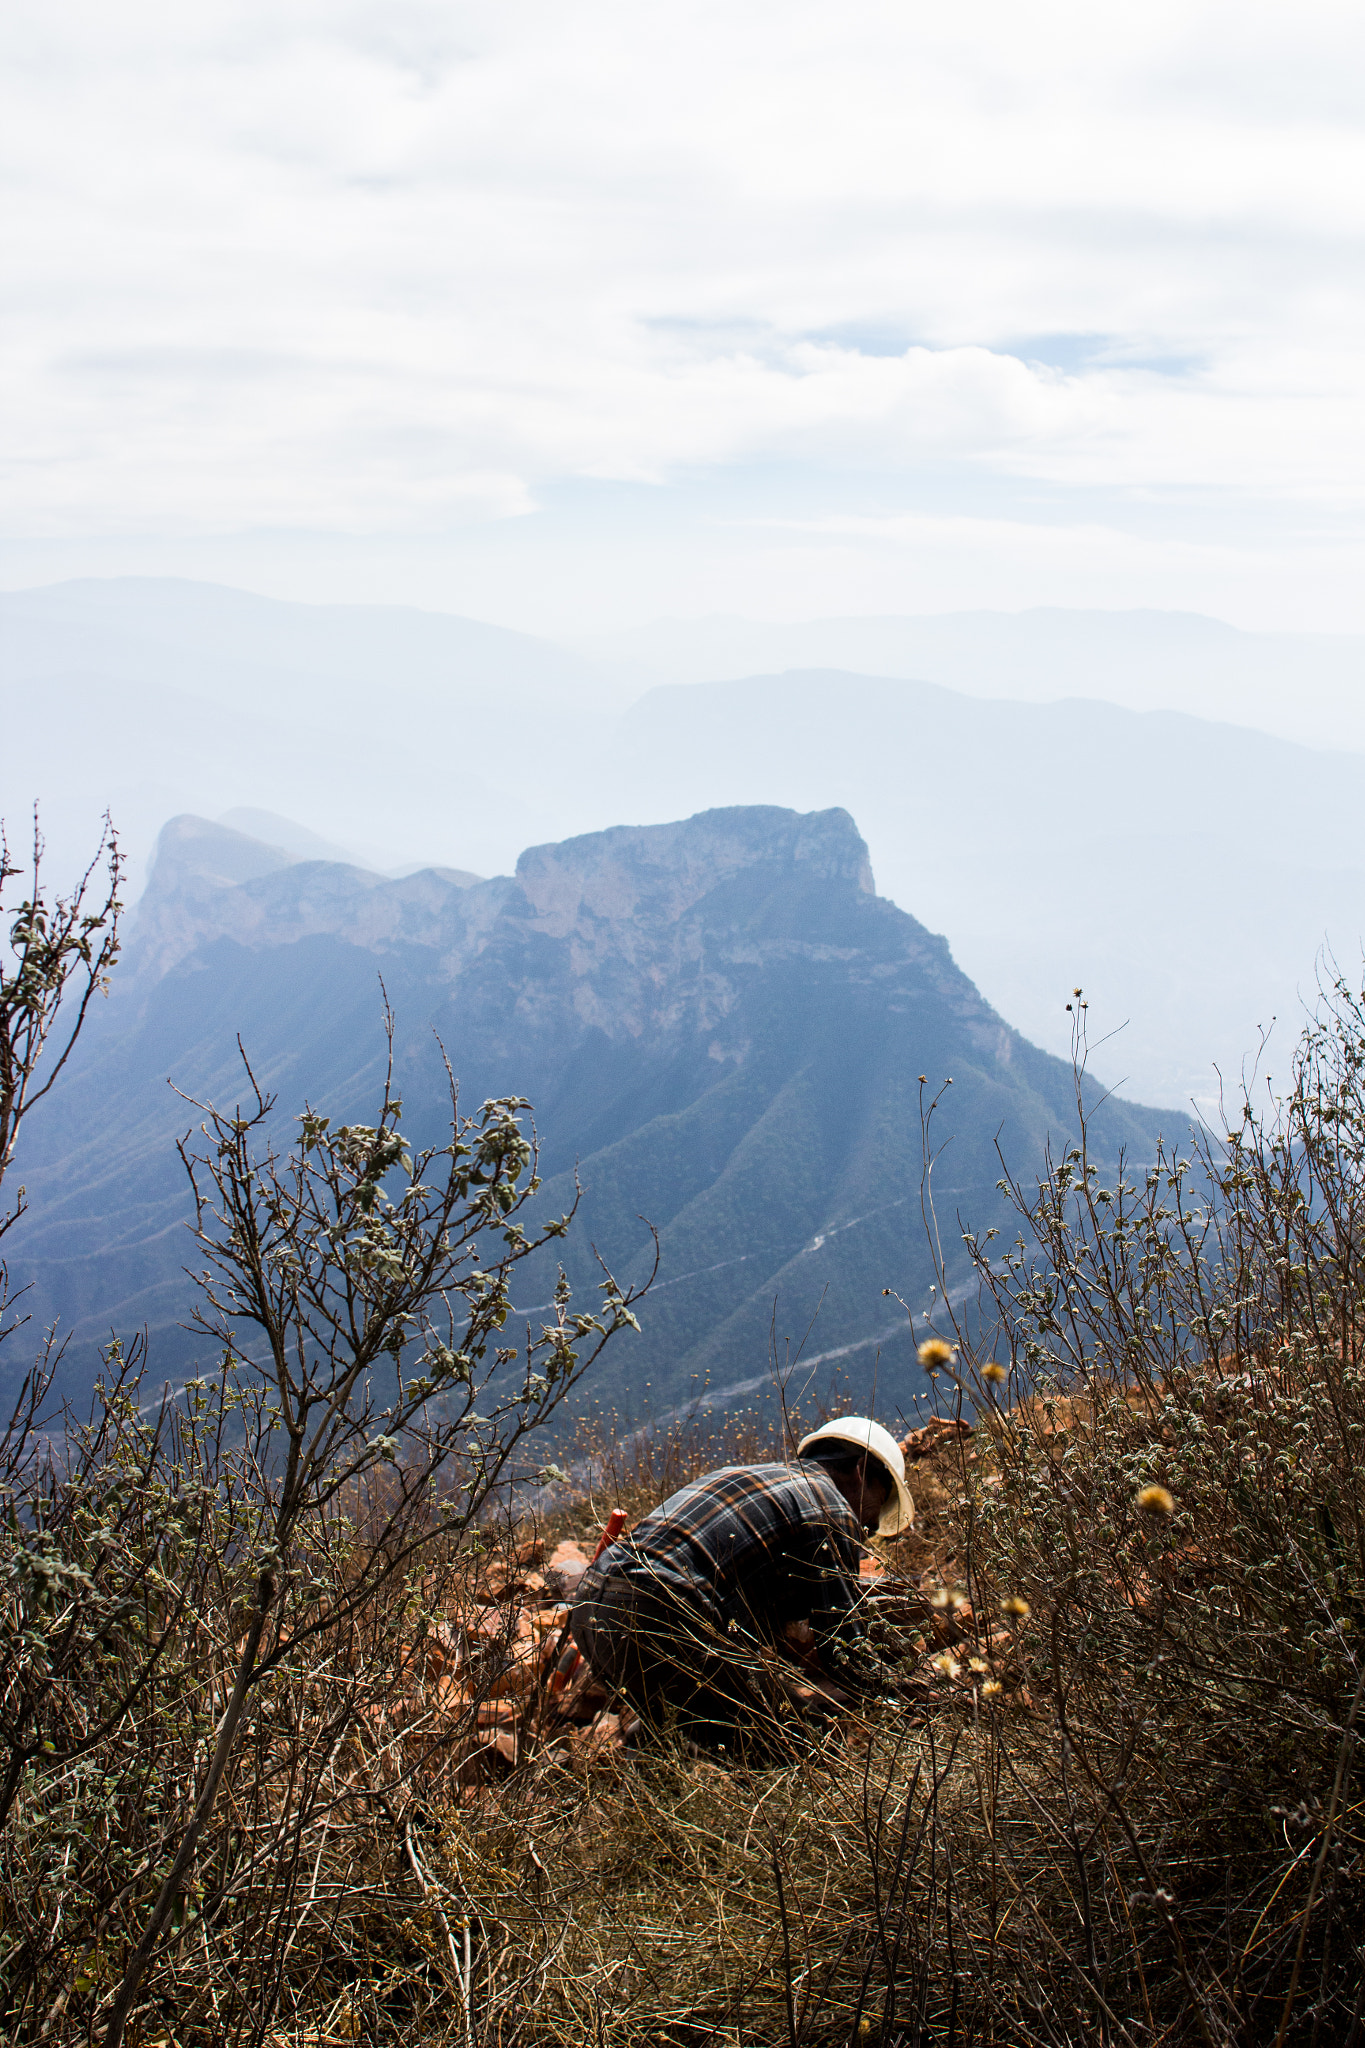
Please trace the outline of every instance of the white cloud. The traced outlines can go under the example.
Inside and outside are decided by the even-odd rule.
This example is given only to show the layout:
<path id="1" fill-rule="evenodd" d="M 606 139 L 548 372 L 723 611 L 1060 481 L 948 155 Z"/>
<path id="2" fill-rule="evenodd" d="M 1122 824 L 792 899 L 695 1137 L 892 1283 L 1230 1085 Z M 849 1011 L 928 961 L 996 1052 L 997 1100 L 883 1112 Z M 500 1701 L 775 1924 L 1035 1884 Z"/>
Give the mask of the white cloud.
<path id="1" fill-rule="evenodd" d="M 1108 494 L 1118 507 L 1201 502 L 1212 526 L 1260 521 L 1255 547 L 1287 562 L 1304 520 L 1358 529 L 1365 472 L 1365 122 L 1359 89 L 1365 22 L 1344 5 L 979 6 L 967 13 L 879 0 L 839 10 L 794 0 L 645 8 L 619 0 L 426 5 L 424 0 L 100 7 L 55 1 L 0 21 L 0 175 L 5 181 L 6 420 L 0 530 L 55 539 L 272 530 L 413 535 L 524 513 L 572 479 L 644 480 L 661 487 L 757 462 L 795 466 L 817 494 L 821 475 L 864 473 L 878 495 L 931 469 L 989 520 L 998 489 Z"/>

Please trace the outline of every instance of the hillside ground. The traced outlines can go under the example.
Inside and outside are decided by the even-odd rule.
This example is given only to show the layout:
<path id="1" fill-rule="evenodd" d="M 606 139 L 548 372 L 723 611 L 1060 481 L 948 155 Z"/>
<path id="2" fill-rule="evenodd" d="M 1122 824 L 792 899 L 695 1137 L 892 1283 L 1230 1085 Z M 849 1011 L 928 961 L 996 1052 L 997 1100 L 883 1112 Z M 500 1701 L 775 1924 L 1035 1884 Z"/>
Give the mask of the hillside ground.
<path id="1" fill-rule="evenodd" d="M 828 2048 L 847 2042 L 1274 2042 L 1292 1975 L 1299 1979 L 1288 2040 L 1348 2038 L 1364 1831 L 1357 1798 L 1341 1799 L 1341 1742 L 1299 1701 L 1253 1722 L 1256 1674 L 1187 1655 L 1173 1686 L 1147 1684 L 1135 1650 L 1171 1656 L 1218 1629 L 1193 1546 L 1165 1521 L 1129 1536 L 1140 1577 L 1111 1576 L 1105 1602 L 1067 1620 L 1066 1556 L 1011 1594 L 996 1501 L 1029 1516 L 1028 1486 L 1102 1482 L 1121 1432 L 1151 1444 L 1154 1423 L 1128 1403 L 1102 1418 L 1072 1402 L 1033 1401 L 970 1431 L 946 1422 L 909 1442 L 915 1532 L 871 1551 L 865 1580 L 895 1677 L 875 1703 L 786 1720 L 767 1760 L 751 1764 L 639 1738 L 581 1670 L 558 1689 L 564 1569 L 593 1547 L 610 1505 L 634 1517 L 702 1468 L 781 1453 L 757 1416 L 632 1439 L 625 1458 L 585 1442 L 599 1481 L 541 1522 L 493 1527 L 407 1585 L 349 1646 L 322 1645 L 309 1670 L 268 1687 L 192 1894 L 146 1988 L 134 2034 L 141 2048 L 203 2048 L 228 2040 L 307 2048 L 333 2043 L 661 2044 Z M 94 1918 L 76 1885 L 60 1893 L 32 1827 L 9 1832 L 0 1936 L 11 2000 L 28 1965 L 42 1992 L 15 2009 L 15 2041 L 98 2041 L 100 2012 L 144 1879 Z M 85 1777 L 83 1825 L 111 1838 L 126 1821 L 109 1777 L 98 1808 Z M 1163 1599 L 1186 1603 L 1184 1620 L 1158 1614 Z"/>

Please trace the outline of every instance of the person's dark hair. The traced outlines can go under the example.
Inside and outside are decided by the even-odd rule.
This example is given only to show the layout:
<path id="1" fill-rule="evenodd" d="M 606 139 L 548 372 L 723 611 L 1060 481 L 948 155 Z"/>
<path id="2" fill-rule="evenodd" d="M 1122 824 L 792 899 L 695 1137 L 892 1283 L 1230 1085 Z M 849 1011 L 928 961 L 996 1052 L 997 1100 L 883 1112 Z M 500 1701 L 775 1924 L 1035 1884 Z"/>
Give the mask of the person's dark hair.
<path id="1" fill-rule="evenodd" d="M 871 1449 L 863 1450 L 839 1439 L 828 1438 L 811 1445 L 801 1456 L 803 1462 L 816 1462 L 840 1484 L 850 1484 L 863 1468 L 881 1478 L 888 1498 L 896 1491 L 892 1472 Z"/>
<path id="2" fill-rule="evenodd" d="M 814 1462 L 830 1472 L 844 1475 L 854 1473 L 869 1454 L 839 1439 L 827 1438 L 810 1445 L 800 1455 L 802 1462 Z M 872 1461 L 875 1466 L 881 1463 L 873 1457 Z"/>

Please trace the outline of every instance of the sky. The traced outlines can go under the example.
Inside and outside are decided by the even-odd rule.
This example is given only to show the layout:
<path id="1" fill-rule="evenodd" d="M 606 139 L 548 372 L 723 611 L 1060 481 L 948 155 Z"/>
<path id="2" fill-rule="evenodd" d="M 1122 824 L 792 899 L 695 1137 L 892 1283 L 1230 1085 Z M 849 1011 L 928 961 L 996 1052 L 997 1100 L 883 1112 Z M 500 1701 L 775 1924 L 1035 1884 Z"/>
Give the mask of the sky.
<path id="1" fill-rule="evenodd" d="M 298 599 L 407 602 L 565 636 L 729 610 L 767 619 L 1055 605 L 1197 609 L 1253 629 L 1365 631 L 1365 14 L 1342 3 L 924 5 L 915 0 L 675 0 L 667 8 L 617 0 L 230 0 L 50 1 L 0 14 L 1 584 L 12 589 L 74 575 L 184 574 Z"/>

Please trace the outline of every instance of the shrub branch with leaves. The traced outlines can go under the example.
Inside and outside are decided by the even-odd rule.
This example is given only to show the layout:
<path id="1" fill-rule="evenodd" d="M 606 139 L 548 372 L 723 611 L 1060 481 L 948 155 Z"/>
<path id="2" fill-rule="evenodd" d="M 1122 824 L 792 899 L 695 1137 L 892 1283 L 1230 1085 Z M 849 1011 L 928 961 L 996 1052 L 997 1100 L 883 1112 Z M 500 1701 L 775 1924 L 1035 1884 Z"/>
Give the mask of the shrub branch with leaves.
<path id="1" fill-rule="evenodd" d="M 1139 1170 L 1096 1163 L 1083 1096 L 1085 1039 L 1076 1038 L 1078 1141 L 1048 1158 L 1034 1190 L 1007 1172 L 1001 1183 L 1020 1226 L 1012 1245 L 962 1231 L 981 1291 L 975 1319 L 951 1312 L 940 1385 L 991 1428 L 990 1459 L 962 1472 L 972 1586 L 979 1613 L 1014 1602 L 1021 1645 L 1057 1744 L 1049 1791 L 1036 1794 L 1039 1820 L 1067 1859 L 1086 1939 L 1081 1965 L 1097 2028 L 1125 1973 L 1124 1998 L 1174 1985 L 1183 2008 L 1169 2022 L 1203 2040 L 1284 2039 L 1309 2016 L 1333 2039 L 1358 2024 L 1365 1839 L 1355 1785 L 1365 1639 L 1365 1001 L 1337 978 L 1296 1051 L 1288 1091 L 1258 1104 L 1248 1088 L 1224 1132 L 1195 1133 Z"/>
<path id="2" fill-rule="evenodd" d="M 25 1118 L 50 1091 L 70 1058 L 96 993 L 107 993 L 109 974 L 120 952 L 120 892 L 124 863 L 115 830 L 107 814 L 97 851 L 70 895 L 53 895 L 43 876 L 44 844 L 35 810 L 30 864 L 15 862 L 0 821 L 0 916 L 9 916 L 7 949 L 0 947 L 0 1184 L 5 1180 Z M 26 1206 L 23 1187 L 10 1208 L 0 1207 L 0 1239 L 17 1223 Z M 7 1332 L 5 1317 L 12 1304 L 6 1268 L 0 1260 L 0 1341 Z M 17 902 L 9 902 L 10 885 L 18 879 L 25 890 Z"/>
<path id="3" fill-rule="evenodd" d="M 104 2048 L 118 2048 L 145 1971 L 185 1890 L 251 1695 L 314 1638 L 357 1614 L 432 1540 L 431 1493 L 443 1484 L 448 1521 L 467 1528 L 508 1470 L 519 1445 L 547 1419 L 616 1332 L 637 1325 L 632 1306 L 642 1290 L 621 1290 L 605 1268 L 598 1311 L 574 1311 L 561 1268 L 551 1321 L 527 1332 L 524 1350 L 497 1342 L 511 1316 L 511 1277 L 525 1259 L 568 1232 L 573 1211 L 527 1231 L 521 1216 L 539 1187 L 533 1142 L 522 1131 L 520 1097 L 487 1102 L 473 1117 L 462 1115 L 449 1066 L 450 1134 L 447 1144 L 411 1151 L 400 1133 L 401 1103 L 392 1088 L 392 1018 L 386 1013 L 390 1061 L 375 1125 L 338 1125 L 307 1109 L 295 1144 L 282 1156 L 268 1135 L 276 1103 L 259 1088 L 243 1053 L 251 1100 L 231 1116 L 203 1103 L 199 1133 L 180 1148 L 195 1194 L 194 1240 L 203 1259 L 196 1322 L 241 1372 L 257 1361 L 263 1396 L 256 1408 L 259 1528 L 248 1569 L 255 1593 L 226 1703 L 194 1807 L 127 1964 L 103 2031 Z M 392 1497 L 341 1590 L 317 1568 L 355 1491 L 385 1465 L 393 1468 Z"/>

